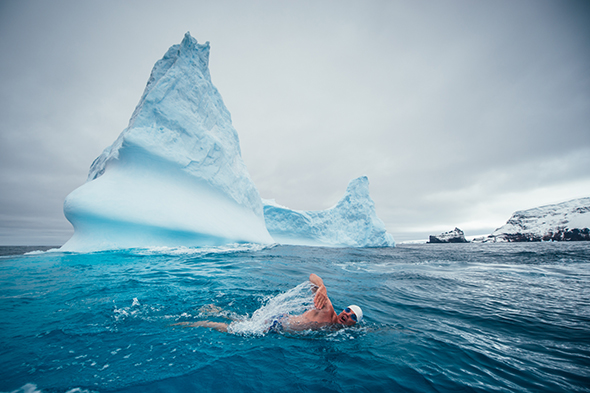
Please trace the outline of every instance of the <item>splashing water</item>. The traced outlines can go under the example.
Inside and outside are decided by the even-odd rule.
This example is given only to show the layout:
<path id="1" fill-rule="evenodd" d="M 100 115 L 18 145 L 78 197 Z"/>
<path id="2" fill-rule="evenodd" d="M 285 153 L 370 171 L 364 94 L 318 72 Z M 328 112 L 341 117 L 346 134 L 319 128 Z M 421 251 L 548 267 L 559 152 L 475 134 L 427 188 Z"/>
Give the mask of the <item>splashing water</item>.
<path id="1" fill-rule="evenodd" d="M 310 282 L 307 281 L 286 292 L 270 298 L 267 301 L 262 307 L 254 312 L 251 318 L 239 321 L 234 321 L 228 328 L 228 332 L 236 334 L 249 335 L 263 335 L 273 321 L 282 316 L 289 315 L 296 315 L 301 314 L 313 307 L 313 294 L 311 290 L 312 286 Z"/>

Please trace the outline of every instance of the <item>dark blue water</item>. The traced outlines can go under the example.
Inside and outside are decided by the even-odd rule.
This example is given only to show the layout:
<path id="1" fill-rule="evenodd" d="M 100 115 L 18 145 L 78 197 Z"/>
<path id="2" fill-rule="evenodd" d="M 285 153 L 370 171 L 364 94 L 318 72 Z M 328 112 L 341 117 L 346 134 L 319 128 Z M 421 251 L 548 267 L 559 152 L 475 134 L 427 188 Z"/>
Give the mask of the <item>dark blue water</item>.
<path id="1" fill-rule="evenodd" d="M 0 392 L 232 392 L 237 391 L 280 392 L 303 391 L 360 392 L 590 392 L 590 243 L 400 245 L 393 249 L 339 249 L 283 246 L 204 250 L 187 249 L 135 250 L 82 254 L 52 252 L 0 257 Z M 237 318 L 247 322 L 259 309 L 306 281 L 311 271 L 322 277 L 337 311 L 351 303 L 362 305 L 366 319 L 358 326 L 338 331 L 267 334 L 255 329 L 241 334 L 227 334 L 204 328 L 186 328 L 171 326 L 175 322 Z"/>

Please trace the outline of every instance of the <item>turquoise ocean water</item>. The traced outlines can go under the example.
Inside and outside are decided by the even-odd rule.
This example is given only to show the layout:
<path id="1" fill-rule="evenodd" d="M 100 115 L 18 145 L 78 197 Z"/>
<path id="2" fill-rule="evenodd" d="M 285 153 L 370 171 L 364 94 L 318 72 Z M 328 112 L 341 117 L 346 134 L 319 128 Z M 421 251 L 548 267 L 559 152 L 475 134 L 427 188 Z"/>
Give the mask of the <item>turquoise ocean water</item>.
<path id="1" fill-rule="evenodd" d="M 210 249 L 155 249 L 79 254 L 47 252 L 0 256 L 0 392 L 316 392 L 590 392 L 590 243 L 400 245 L 392 249 L 341 249 L 287 246 L 266 247 L 251 245 Z M 312 271 L 323 278 L 337 312 L 353 302 L 364 308 L 365 320 L 358 326 L 337 331 L 264 334 L 265 319 L 273 313 L 298 312 L 310 303 L 311 293 L 305 282 Z M 222 321 L 236 319 L 237 335 L 202 328 L 182 328 L 171 324 L 204 320 Z M 13 254 L 26 250 L 2 248 L 0 254 Z"/>

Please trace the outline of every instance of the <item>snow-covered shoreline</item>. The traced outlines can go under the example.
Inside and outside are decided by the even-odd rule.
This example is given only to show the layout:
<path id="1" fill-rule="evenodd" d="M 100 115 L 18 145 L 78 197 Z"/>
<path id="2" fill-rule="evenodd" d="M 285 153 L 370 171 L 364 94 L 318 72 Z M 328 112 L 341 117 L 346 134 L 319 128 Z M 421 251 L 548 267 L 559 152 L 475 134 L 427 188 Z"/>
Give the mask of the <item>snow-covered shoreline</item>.
<path id="1" fill-rule="evenodd" d="M 511 242 L 544 241 L 590 241 L 590 197 L 575 199 L 561 203 L 542 206 L 513 213 L 507 223 L 486 237 L 474 239 L 474 241 L 485 242 Z"/>

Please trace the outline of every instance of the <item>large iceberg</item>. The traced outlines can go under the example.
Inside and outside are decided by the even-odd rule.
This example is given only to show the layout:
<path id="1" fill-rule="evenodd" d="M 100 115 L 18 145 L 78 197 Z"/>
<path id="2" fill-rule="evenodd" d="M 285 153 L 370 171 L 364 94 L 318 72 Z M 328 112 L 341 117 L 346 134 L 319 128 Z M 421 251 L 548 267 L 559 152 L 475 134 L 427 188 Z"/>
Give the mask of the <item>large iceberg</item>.
<path id="1" fill-rule="evenodd" d="M 321 211 L 306 211 L 294 210 L 279 205 L 273 200 L 264 200 L 264 216 L 268 230 L 277 243 L 287 244 L 319 246 L 354 247 L 391 247 L 395 246 L 394 240 L 391 234 L 387 233 L 384 224 L 376 215 L 374 203 L 369 194 L 369 181 L 365 175 L 350 182 L 342 199 L 332 208 Z"/>
<path id="2" fill-rule="evenodd" d="M 82 251 L 155 246 L 213 246 L 239 242 L 273 243 L 265 226 L 262 202 L 242 160 L 237 132 L 232 125 L 230 114 L 211 80 L 208 67 L 209 43 L 201 45 L 187 32 L 180 45 L 173 45 L 155 65 L 144 92 L 131 118 L 128 126 L 111 146 L 106 148 L 91 166 L 87 182 L 68 195 L 64 203 L 64 214 L 74 227 L 74 235 L 61 249 L 68 251 Z"/>

